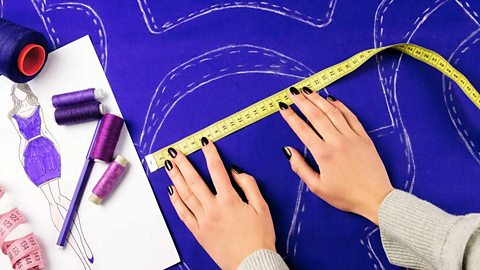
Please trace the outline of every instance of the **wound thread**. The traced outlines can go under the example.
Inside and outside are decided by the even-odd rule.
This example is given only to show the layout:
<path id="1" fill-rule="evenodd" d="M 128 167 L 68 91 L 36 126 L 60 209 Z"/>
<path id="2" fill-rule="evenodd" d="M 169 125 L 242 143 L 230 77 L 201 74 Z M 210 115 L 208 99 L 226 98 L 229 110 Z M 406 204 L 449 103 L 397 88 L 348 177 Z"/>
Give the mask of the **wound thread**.
<path id="1" fill-rule="evenodd" d="M 103 97 L 103 92 L 99 89 L 92 88 L 88 88 L 88 89 L 70 92 L 52 96 L 52 105 L 56 108 L 71 106 L 75 105 L 97 101 L 101 100 Z"/>
<path id="2" fill-rule="evenodd" d="M 118 155 L 113 162 L 109 165 L 107 169 L 95 186 L 89 198 L 92 202 L 98 205 L 102 203 L 112 192 L 118 184 L 120 182 L 121 178 L 125 172 L 126 168 L 128 164 L 128 160 L 119 155 Z"/>
<path id="3" fill-rule="evenodd" d="M 101 123 L 96 136 L 94 145 L 90 154 L 90 158 L 93 159 L 103 161 L 108 163 L 112 161 L 113 155 L 120 136 L 124 121 L 123 118 L 110 113 L 103 115 Z"/>
<path id="4" fill-rule="evenodd" d="M 56 109 L 54 115 L 56 122 L 60 125 L 68 125 L 87 122 L 95 120 L 102 118 L 104 111 L 103 105 L 99 102 L 91 102 L 89 103 L 80 104 L 67 107 L 64 107 Z"/>
<path id="5" fill-rule="evenodd" d="M 27 82 L 36 77 L 43 67 L 47 58 L 47 54 L 50 50 L 50 47 L 46 39 L 41 33 L 25 27 L 16 24 L 7 20 L 0 18 L 0 74 L 4 75 L 14 82 L 19 83 Z"/>

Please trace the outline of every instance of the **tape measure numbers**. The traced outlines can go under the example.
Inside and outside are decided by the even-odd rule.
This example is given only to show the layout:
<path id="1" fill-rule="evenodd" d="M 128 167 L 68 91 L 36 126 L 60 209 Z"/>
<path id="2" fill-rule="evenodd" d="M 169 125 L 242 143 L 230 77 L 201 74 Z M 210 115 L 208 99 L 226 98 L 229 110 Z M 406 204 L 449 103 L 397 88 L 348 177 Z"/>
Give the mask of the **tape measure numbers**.
<path id="1" fill-rule="evenodd" d="M 414 44 L 397 44 L 388 46 L 366 50 L 358 53 L 346 60 L 323 70 L 293 85 L 295 87 L 300 90 L 305 86 L 313 90 L 318 91 L 341 78 L 354 71 L 373 56 L 387 49 L 394 49 L 404 53 L 437 69 L 455 82 L 463 91 L 472 102 L 480 109 L 480 95 L 466 77 L 452 66 L 447 60 L 435 52 Z M 278 103 L 283 102 L 289 105 L 293 103 L 289 96 L 289 87 L 262 100 L 199 131 L 177 142 L 146 156 L 145 159 L 150 171 L 153 172 L 163 167 L 165 162 L 169 157 L 167 149 L 171 147 L 181 151 L 185 155 L 191 154 L 201 148 L 200 137 L 206 137 L 211 141 L 216 141 L 260 120 L 278 111 L 279 109 Z"/>

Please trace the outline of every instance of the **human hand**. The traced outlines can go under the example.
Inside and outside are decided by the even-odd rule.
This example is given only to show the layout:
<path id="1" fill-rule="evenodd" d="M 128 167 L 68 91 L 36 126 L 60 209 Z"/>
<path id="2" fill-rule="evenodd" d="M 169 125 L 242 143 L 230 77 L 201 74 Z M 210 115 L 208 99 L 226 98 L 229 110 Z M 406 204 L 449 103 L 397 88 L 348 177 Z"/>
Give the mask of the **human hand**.
<path id="1" fill-rule="evenodd" d="M 330 96 L 326 100 L 317 93 L 307 88 L 301 92 L 293 86 L 290 90 L 290 97 L 309 121 L 312 127 L 304 121 L 285 103 L 279 103 L 280 113 L 299 138 L 311 152 L 319 168 L 320 174 L 310 167 L 299 152 L 291 147 L 284 147 L 283 152 L 290 161 L 292 169 L 307 185 L 312 192 L 333 206 L 341 210 L 356 213 L 378 224 L 378 211 L 381 203 L 388 193 L 393 189 L 383 163 L 378 154 L 372 141 L 355 115 L 341 102 Z"/>
<path id="2" fill-rule="evenodd" d="M 167 172 L 174 185 L 168 188 L 171 201 L 178 215 L 200 244 L 218 265 L 221 269 L 236 269 L 245 257 L 256 251 L 262 249 L 269 249 L 275 251 L 275 236 L 273 224 L 268 206 L 261 194 L 254 178 L 237 168 L 232 168 L 232 175 L 234 180 L 245 193 L 248 203 L 244 203 L 232 186 L 229 175 L 226 170 L 214 144 L 209 142 L 207 138 L 202 138 L 202 149 L 205 156 L 209 172 L 216 190 L 216 195 L 211 192 L 201 177 L 183 154 L 170 147 L 168 151 L 172 159 L 165 162 Z"/>

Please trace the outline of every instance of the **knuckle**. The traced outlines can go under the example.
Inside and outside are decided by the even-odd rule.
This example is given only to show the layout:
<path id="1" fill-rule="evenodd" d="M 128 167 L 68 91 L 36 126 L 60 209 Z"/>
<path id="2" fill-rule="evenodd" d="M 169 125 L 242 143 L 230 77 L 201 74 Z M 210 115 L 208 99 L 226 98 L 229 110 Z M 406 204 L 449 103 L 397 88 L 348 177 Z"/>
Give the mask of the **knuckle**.
<path id="1" fill-rule="evenodd" d="M 189 202 L 193 199 L 193 193 L 189 190 L 186 191 L 181 194 L 181 196 L 182 200 L 187 204 Z"/>
<path id="2" fill-rule="evenodd" d="M 310 185 L 309 188 L 311 192 L 315 194 L 320 196 L 321 193 L 321 189 L 319 185 Z"/>
<path id="3" fill-rule="evenodd" d="M 334 118 L 340 116 L 341 113 L 339 109 L 335 107 L 334 107 L 327 109 L 326 114 L 327 115 L 331 118 Z"/>
<path id="4" fill-rule="evenodd" d="M 261 202 L 259 202 L 258 208 L 259 206 L 259 211 L 265 213 L 265 212 L 269 212 L 269 207 L 265 200 L 261 200 Z"/>
<path id="5" fill-rule="evenodd" d="M 359 123 L 359 119 L 358 118 L 355 114 L 351 113 L 350 117 L 351 117 L 352 122 L 354 122 Z"/>
<path id="6" fill-rule="evenodd" d="M 344 138 L 341 138 L 337 139 L 336 145 L 335 143 L 337 149 L 339 150 L 346 151 L 350 149 L 349 144 L 350 144 L 348 140 Z"/>
<path id="7" fill-rule="evenodd" d="M 212 169 L 217 169 L 223 167 L 222 161 L 219 158 L 215 157 L 216 158 L 212 158 L 209 162 L 209 167 Z"/>
<path id="8" fill-rule="evenodd" d="M 326 161 L 330 159 L 331 159 L 332 155 L 332 151 L 328 149 L 324 149 L 324 150 L 317 152 L 317 154 L 318 158 L 322 161 Z"/>
<path id="9" fill-rule="evenodd" d="M 200 180 L 194 177 L 192 178 L 191 178 L 187 180 L 186 181 L 188 185 L 188 186 L 192 187 L 198 185 L 199 181 Z"/>
<path id="10" fill-rule="evenodd" d="M 307 124 L 303 124 L 299 123 L 297 127 L 298 133 L 304 134 L 308 134 L 307 132 L 311 129 Z"/>
<path id="11" fill-rule="evenodd" d="M 212 226 L 212 224 L 215 224 L 220 218 L 220 216 L 217 211 L 210 211 L 206 214 L 206 218 L 202 221 L 202 227 L 203 227 L 207 228 Z"/>
<path id="12" fill-rule="evenodd" d="M 181 220 L 185 223 L 186 222 L 188 218 L 188 214 L 186 210 L 184 209 L 180 210 L 178 210 L 177 213 L 180 219 Z"/>
<path id="13" fill-rule="evenodd" d="M 294 172 L 298 175 L 300 171 L 300 165 L 298 161 L 297 163 L 294 159 L 291 163 L 291 168 L 293 172 Z"/>
<path id="14" fill-rule="evenodd" d="M 311 117 L 312 121 L 318 122 L 321 123 L 325 120 L 324 114 L 322 113 L 318 113 L 318 112 L 316 113 Z"/>
<path id="15" fill-rule="evenodd" d="M 226 195 L 224 196 L 222 196 L 221 199 L 223 204 L 228 205 L 230 206 L 235 204 L 237 201 L 235 197 L 234 196 Z"/>

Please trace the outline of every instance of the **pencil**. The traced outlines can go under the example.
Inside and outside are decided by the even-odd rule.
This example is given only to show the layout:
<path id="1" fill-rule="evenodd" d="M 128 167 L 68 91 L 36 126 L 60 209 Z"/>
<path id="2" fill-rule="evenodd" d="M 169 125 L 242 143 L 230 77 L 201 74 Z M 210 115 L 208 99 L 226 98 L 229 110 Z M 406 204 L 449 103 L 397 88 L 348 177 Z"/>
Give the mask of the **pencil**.
<path id="1" fill-rule="evenodd" d="M 96 139 L 99 128 L 102 121 L 103 120 L 99 120 L 96 128 L 89 148 L 87 154 L 85 162 L 81 173 L 73 196 L 66 216 L 56 244 L 58 247 L 63 248 L 66 242 L 69 235 L 71 226 L 75 218 L 78 209 L 89 178 L 94 164 L 94 160 L 89 156 L 95 144 Z"/>

